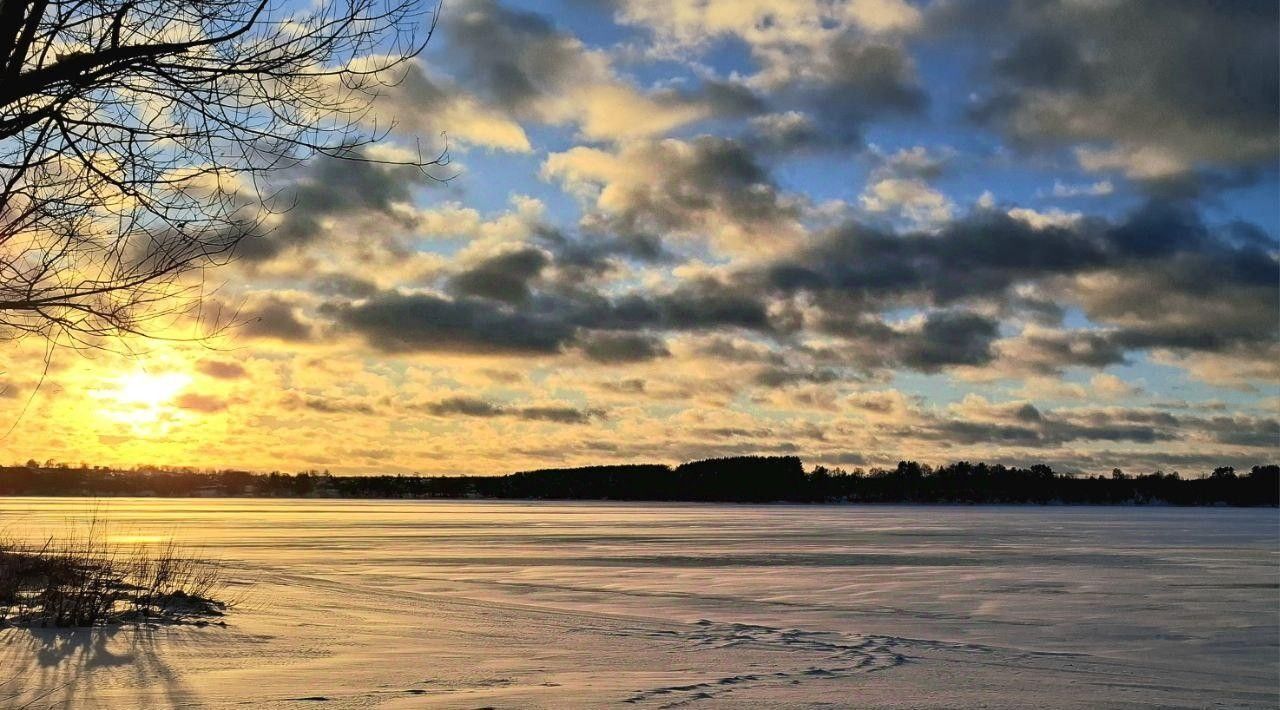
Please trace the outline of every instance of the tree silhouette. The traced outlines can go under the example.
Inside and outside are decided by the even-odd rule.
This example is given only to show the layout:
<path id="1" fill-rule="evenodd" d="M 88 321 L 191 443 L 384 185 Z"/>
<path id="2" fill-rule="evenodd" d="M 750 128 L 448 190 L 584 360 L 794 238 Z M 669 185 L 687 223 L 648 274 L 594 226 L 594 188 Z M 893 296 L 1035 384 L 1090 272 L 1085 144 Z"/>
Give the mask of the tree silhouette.
<path id="1" fill-rule="evenodd" d="M 263 232 L 264 199 L 271 197 L 259 177 L 317 154 L 361 160 L 359 148 L 386 135 L 369 121 L 370 95 L 393 78 L 390 71 L 419 53 L 432 32 L 435 13 L 417 0 L 341 0 L 273 5 L 269 0 L 0 0 L 0 338 L 36 334 L 83 346 L 101 342 L 103 336 L 154 332 L 154 318 L 186 311 L 203 296 L 202 269 L 230 259 L 241 240 Z M 422 169 L 441 161 L 417 157 L 404 162 Z"/>
<path id="2" fill-rule="evenodd" d="M 1061 475 L 1042 463 L 1027 468 L 962 461 L 934 468 L 914 461 L 901 461 L 895 468 L 847 471 L 819 466 L 807 474 L 799 457 L 746 456 L 693 461 L 673 468 L 662 464 L 625 464 L 525 471 L 502 476 L 428 476 L 378 475 L 336 476 L 319 472 L 254 474 L 243 471 L 200 472 L 183 467 L 139 466 L 125 472 L 102 467 L 72 469 L 49 460 L 42 468 L 33 459 L 24 466 L 0 467 L 0 495 L 248 495 L 278 497 L 415 498 L 464 498 L 821 503 L 1074 504 L 1139 504 L 1280 506 L 1280 465 L 1254 465 L 1248 474 L 1227 476 L 1211 474 L 1184 479 L 1175 472 L 1102 477 Z"/>

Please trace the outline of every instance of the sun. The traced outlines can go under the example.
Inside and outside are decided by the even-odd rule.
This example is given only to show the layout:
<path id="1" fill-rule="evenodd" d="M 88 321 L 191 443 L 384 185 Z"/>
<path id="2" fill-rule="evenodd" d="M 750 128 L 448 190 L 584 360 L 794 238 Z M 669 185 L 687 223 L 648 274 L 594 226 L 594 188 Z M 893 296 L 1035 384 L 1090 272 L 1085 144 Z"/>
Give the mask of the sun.
<path id="1" fill-rule="evenodd" d="M 144 371 L 138 371 L 120 377 L 116 380 L 114 398 L 122 404 L 149 406 L 157 406 L 172 400 L 191 380 L 190 376 L 180 373 L 151 374 Z"/>
<path id="2" fill-rule="evenodd" d="M 169 405 L 192 380 L 191 376 L 180 372 L 150 372 L 141 369 L 117 376 L 100 389 L 92 390 L 91 394 L 99 401 L 98 412 L 107 419 L 129 426 L 135 435 L 152 436 L 164 433 L 172 422 L 173 408 Z"/>

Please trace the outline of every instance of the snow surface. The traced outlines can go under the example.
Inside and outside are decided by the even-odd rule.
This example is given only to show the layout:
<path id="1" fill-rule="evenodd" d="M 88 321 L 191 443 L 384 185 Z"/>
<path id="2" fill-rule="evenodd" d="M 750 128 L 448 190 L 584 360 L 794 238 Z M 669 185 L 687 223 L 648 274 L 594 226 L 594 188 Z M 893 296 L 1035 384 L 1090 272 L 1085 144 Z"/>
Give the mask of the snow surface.
<path id="1" fill-rule="evenodd" d="M 1276 510 L 1151 508 L 676 505 L 554 502 L 253 500 L 247 499 L 0 499 L 0 531 L 35 540 L 93 514 L 108 517 L 120 544 L 152 544 L 176 536 L 224 564 L 242 601 L 223 627 L 81 631 L 0 629 L 0 707 L 149 708 L 178 707 L 360 708 L 777 707 L 955 708 L 1278 707 L 1280 700 L 1280 516 Z"/>

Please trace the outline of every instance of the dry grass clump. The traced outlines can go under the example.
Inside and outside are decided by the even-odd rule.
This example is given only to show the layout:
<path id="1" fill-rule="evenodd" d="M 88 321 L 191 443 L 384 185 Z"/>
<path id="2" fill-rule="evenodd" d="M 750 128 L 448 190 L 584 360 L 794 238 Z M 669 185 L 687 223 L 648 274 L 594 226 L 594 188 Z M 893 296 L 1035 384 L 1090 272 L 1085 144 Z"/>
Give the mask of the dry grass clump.
<path id="1" fill-rule="evenodd" d="M 110 543 L 104 524 L 94 519 L 83 533 L 34 545 L 0 541 L 0 626 L 55 627 L 82 627 L 136 622 L 209 624 L 211 618 L 221 617 L 230 605 L 221 597 L 226 587 L 218 567 L 203 559 L 185 555 L 175 541 L 156 548 L 136 547 L 126 548 Z"/>

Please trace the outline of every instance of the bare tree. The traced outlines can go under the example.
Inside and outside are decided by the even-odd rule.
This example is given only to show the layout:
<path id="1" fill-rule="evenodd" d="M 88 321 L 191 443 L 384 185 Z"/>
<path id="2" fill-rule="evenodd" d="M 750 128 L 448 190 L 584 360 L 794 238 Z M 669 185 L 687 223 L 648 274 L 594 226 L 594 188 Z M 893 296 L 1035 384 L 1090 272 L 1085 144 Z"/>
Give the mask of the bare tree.
<path id="1" fill-rule="evenodd" d="M 200 301 L 203 269 L 232 259 L 239 242 L 264 231 L 262 175 L 318 154 L 364 160 L 361 148 L 386 134 L 369 117 L 370 96 L 423 48 L 434 27 L 435 12 L 417 0 L 321 0 L 321 4 L 239 0 L 0 0 L 0 339 L 35 334 L 86 346 L 122 334 L 147 333 L 155 318 L 184 311 Z M 442 161 L 419 157 L 408 163 L 422 169 Z"/>

